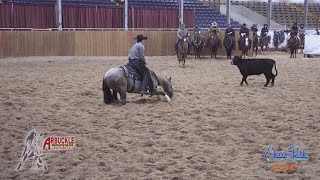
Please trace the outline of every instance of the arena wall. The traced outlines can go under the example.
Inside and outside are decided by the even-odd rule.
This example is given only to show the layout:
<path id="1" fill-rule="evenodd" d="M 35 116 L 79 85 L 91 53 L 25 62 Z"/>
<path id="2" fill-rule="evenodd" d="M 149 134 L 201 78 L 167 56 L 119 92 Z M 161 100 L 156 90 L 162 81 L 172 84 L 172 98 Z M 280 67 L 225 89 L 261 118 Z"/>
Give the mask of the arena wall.
<path id="1" fill-rule="evenodd" d="M 145 41 L 146 53 L 145 51 L 146 56 L 167 56 L 174 55 L 174 44 L 176 40 L 176 31 L 93 31 L 64 31 L 60 32 L 56 31 L 1 31 L 0 36 L 0 56 L 5 57 L 41 56 L 127 56 L 129 48 L 135 43 L 134 37 L 139 34 L 143 34 L 149 38 Z M 219 50 L 219 55 L 225 55 L 225 49 L 223 46 Z M 202 54 L 205 55 L 209 55 L 209 51 L 206 47 Z M 237 46 L 234 54 L 239 55 L 241 54 Z M 220 32 L 220 37 L 223 43 L 224 31 Z M 236 32 L 236 40 L 237 42 L 240 33 Z M 252 51 L 250 51 L 249 56 L 252 56 Z M 249 38 L 252 39 L 252 33 Z"/>

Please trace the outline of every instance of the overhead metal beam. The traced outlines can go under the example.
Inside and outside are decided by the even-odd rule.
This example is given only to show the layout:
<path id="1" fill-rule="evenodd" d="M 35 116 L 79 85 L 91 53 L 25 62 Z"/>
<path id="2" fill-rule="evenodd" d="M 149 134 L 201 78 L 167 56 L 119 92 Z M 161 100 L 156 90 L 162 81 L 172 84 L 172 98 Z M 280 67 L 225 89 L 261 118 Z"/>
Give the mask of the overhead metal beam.
<path id="1" fill-rule="evenodd" d="M 227 19 L 226 20 L 227 24 L 230 24 L 230 12 L 231 0 L 226 0 L 226 14 L 227 18 L 226 16 Z"/>
<path id="2" fill-rule="evenodd" d="M 124 25 L 125 31 L 128 31 L 128 0 L 125 0 L 124 7 Z"/>
<path id="3" fill-rule="evenodd" d="M 269 27 L 271 27 L 271 23 L 272 13 L 272 0 L 268 0 L 268 8 L 267 19 L 267 23 Z"/>
<path id="4" fill-rule="evenodd" d="M 57 0 L 57 12 L 56 14 L 57 18 L 56 16 L 57 23 L 57 27 L 59 31 L 62 31 L 62 5 L 61 0 Z"/>
<path id="5" fill-rule="evenodd" d="M 184 10 L 184 0 L 179 0 L 179 24 L 183 23 L 184 21 L 183 17 L 184 13 L 183 14 Z"/>
<path id="6" fill-rule="evenodd" d="M 308 24 L 307 26 L 308 12 L 308 0 L 304 0 L 304 27 L 307 28 Z"/>

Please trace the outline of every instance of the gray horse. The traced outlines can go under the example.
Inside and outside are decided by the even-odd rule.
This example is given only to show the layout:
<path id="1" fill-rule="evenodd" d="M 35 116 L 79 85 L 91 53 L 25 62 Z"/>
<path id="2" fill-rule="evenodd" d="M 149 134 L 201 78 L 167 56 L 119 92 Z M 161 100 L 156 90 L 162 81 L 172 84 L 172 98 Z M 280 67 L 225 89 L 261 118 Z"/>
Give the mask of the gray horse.
<path id="1" fill-rule="evenodd" d="M 104 101 L 107 105 L 118 100 L 117 95 L 118 92 L 120 95 L 120 101 L 122 105 L 126 104 L 126 98 L 127 92 L 130 93 L 139 93 L 140 91 L 140 86 L 142 82 L 138 80 L 134 80 L 133 78 L 127 76 L 124 69 L 122 68 L 110 68 L 105 74 L 103 78 L 102 88 L 104 93 Z M 159 100 L 160 99 L 159 95 L 162 95 L 166 97 L 167 101 L 171 101 L 170 100 L 173 96 L 173 91 L 171 83 L 171 77 L 168 79 L 156 74 L 152 71 L 150 71 L 154 90 L 152 95 L 158 95 Z M 157 88 L 158 85 L 162 86 L 164 90 L 164 92 L 158 89 Z"/>
<path id="2" fill-rule="evenodd" d="M 188 52 L 188 39 L 185 37 L 181 39 L 178 44 L 177 55 L 178 60 L 179 62 L 179 66 L 181 63 L 184 68 L 185 66 L 185 62 Z"/>

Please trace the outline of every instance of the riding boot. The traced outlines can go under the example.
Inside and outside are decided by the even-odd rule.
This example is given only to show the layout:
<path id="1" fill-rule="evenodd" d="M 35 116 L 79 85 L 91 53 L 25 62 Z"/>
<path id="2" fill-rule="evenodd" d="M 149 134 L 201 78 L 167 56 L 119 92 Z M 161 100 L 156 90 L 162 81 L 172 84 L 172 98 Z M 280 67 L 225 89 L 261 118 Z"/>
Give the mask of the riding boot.
<path id="1" fill-rule="evenodd" d="M 147 90 L 148 82 L 148 78 L 147 73 L 145 73 L 143 79 L 143 80 L 141 84 L 140 91 L 141 96 L 143 96 L 143 94 L 145 94 L 149 93 Z"/>

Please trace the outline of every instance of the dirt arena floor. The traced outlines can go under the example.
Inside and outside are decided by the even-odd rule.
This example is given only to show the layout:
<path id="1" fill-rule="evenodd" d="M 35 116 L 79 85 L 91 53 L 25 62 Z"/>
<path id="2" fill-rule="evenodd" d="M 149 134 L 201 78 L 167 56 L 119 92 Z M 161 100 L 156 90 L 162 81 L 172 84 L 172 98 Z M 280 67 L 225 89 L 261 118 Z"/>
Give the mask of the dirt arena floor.
<path id="1" fill-rule="evenodd" d="M 180 68 L 176 57 L 148 57 L 149 67 L 164 76 L 171 76 L 175 91 L 172 102 L 158 101 L 157 97 L 141 96 L 134 94 L 128 95 L 128 103 L 124 106 L 104 104 L 101 87 L 102 78 L 106 70 L 126 63 L 126 57 L 46 57 L 4 58 L 0 59 L 0 179 L 114 179 L 195 179 L 199 180 L 214 179 L 302 179 L 319 179 L 320 173 L 320 58 L 304 59 L 300 53 L 297 59 L 289 59 L 289 54 L 272 54 L 261 56 L 276 59 L 278 72 L 274 87 L 264 87 L 265 76 L 250 76 L 248 80 L 249 86 L 240 86 L 241 76 L 237 67 L 230 64 L 230 60 L 221 57 L 217 60 L 205 59 L 197 60 L 187 59 L 186 68 Z M 42 174 L 31 170 L 32 159 L 26 160 L 21 170 L 16 170 L 21 159 L 27 135 L 33 129 L 39 132 L 43 131 L 46 136 L 75 136 L 76 146 L 73 150 L 53 152 L 44 152 L 44 157 L 48 170 Z M 263 156 L 269 145 L 280 151 L 286 151 L 290 145 L 297 145 L 308 153 L 309 160 L 298 163 L 298 171 L 274 172 L 271 167 L 273 163 L 268 163 Z M 284 160 L 276 160 L 275 163 L 288 163 Z"/>

